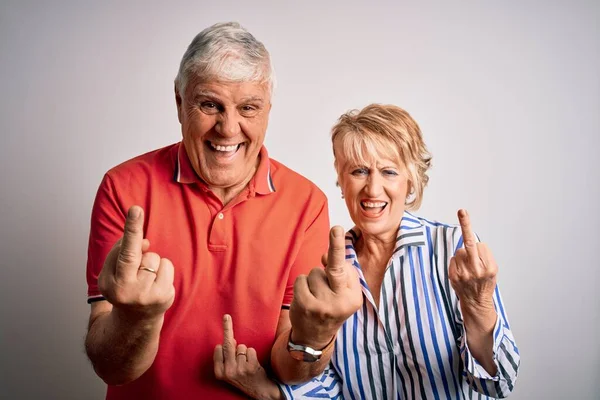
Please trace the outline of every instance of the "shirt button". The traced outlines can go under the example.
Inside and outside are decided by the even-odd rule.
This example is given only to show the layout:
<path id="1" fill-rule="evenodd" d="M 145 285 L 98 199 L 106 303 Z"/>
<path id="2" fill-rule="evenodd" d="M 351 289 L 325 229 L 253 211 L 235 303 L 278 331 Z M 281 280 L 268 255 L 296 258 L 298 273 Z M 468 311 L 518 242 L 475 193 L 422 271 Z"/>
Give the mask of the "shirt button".
<path id="1" fill-rule="evenodd" d="M 224 218 L 224 214 L 223 213 L 219 213 L 218 216 L 219 219 L 223 219 Z"/>

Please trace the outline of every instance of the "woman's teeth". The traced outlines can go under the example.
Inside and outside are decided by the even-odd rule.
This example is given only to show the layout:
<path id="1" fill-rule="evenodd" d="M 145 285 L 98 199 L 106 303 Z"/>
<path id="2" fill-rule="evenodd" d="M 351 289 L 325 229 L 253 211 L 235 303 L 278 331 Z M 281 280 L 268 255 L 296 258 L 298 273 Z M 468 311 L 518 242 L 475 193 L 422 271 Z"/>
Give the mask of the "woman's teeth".
<path id="1" fill-rule="evenodd" d="M 385 202 L 364 202 L 364 201 L 360 204 L 365 208 L 379 208 L 384 207 L 388 204 Z"/>

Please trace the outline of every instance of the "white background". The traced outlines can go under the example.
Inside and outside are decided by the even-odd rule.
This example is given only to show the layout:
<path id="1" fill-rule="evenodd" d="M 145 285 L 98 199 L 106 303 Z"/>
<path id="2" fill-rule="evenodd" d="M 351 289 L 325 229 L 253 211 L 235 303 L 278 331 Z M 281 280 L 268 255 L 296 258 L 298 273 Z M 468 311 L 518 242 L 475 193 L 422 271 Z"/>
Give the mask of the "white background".
<path id="1" fill-rule="evenodd" d="M 271 51 L 278 80 L 266 143 L 271 155 L 314 181 L 329 197 L 332 222 L 352 227 L 335 181 L 328 131 L 342 112 L 376 102 L 396 104 L 408 110 L 419 123 L 434 158 L 421 216 L 454 223 L 457 208 L 468 208 L 476 231 L 491 247 L 500 266 L 499 281 L 522 357 L 521 371 L 513 399 L 593 399 L 600 394 L 600 328 L 598 244 L 600 168 L 597 153 L 600 142 L 600 2 L 586 1 L 443 2 L 416 6 L 415 2 L 363 3 L 315 1 L 301 4 L 259 1 L 229 3 L 201 1 L 175 2 L 110 1 L 0 2 L 0 398 L 102 399 L 106 388 L 94 374 L 82 350 L 87 320 L 85 269 L 90 211 L 98 184 L 107 169 L 131 157 L 180 140 L 172 84 L 182 55 L 195 33 L 218 21 L 239 20 Z"/>

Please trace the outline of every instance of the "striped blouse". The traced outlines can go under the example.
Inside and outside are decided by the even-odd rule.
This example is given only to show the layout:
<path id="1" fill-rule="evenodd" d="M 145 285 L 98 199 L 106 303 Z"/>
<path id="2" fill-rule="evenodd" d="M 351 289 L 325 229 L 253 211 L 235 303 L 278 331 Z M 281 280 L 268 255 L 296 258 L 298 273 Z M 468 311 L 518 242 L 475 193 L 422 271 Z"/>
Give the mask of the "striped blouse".
<path id="1" fill-rule="evenodd" d="M 375 304 L 357 259 L 354 245 L 360 233 L 355 227 L 346 234 L 346 259 L 353 263 L 360 276 L 364 299 L 363 306 L 343 324 L 338 333 L 330 366 L 319 376 L 304 384 L 290 386 L 280 385 L 286 398 L 353 399 L 480 399 L 505 397 L 513 390 L 520 362 L 519 351 L 514 340 L 498 288 L 493 297 L 498 318 L 493 333 L 493 355 L 498 373 L 491 377 L 469 352 L 458 299 L 448 279 L 448 268 L 451 257 L 462 244 L 461 226 L 452 226 L 426 220 L 405 212 L 399 228 L 396 248 L 390 260 L 382 282 L 379 306 Z"/>

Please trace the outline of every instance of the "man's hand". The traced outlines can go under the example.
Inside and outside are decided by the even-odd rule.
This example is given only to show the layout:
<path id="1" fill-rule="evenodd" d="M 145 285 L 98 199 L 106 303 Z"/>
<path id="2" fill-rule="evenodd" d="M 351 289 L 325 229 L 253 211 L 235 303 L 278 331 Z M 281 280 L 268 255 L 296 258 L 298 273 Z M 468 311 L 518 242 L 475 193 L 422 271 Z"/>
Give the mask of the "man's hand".
<path id="1" fill-rule="evenodd" d="M 155 253 L 147 252 L 150 244 L 148 240 L 143 238 L 143 225 L 144 221 L 143 208 L 133 205 L 129 210 L 125 224 L 123 237 L 113 246 L 106 259 L 98 280 L 100 291 L 107 301 L 113 305 L 113 311 L 117 311 L 120 316 L 132 321 L 151 321 L 162 317 L 167 309 L 171 306 L 174 300 L 175 291 L 173 283 L 174 277 L 174 268 L 171 262 Z"/>
<path id="2" fill-rule="evenodd" d="M 223 345 L 219 344 L 215 347 L 213 359 L 214 365 L 214 372 L 217 379 L 225 381 L 239 389 L 249 396 L 256 399 L 278 399 L 282 398 L 278 386 L 272 381 L 268 377 L 266 372 L 259 362 L 257 356 L 256 350 L 243 344 L 238 345 L 234 337 L 232 319 L 230 315 L 224 315 L 223 320 Z"/>
<path id="3" fill-rule="evenodd" d="M 457 250 L 450 262 L 449 271 L 449 279 L 459 299 L 464 316 L 483 330 L 492 330 L 496 320 L 496 314 L 493 301 L 493 296 L 496 285 L 496 277 L 498 269 L 491 252 L 484 243 L 477 243 L 471 225 L 468 213 L 462 209 L 457 212 L 462 232 L 464 247 Z"/>
<path id="4" fill-rule="evenodd" d="M 362 305 L 363 297 L 358 275 L 354 267 L 345 260 L 345 242 L 343 229 L 339 226 L 334 226 L 330 232 L 330 244 L 327 259 L 322 261 L 326 269 L 314 268 L 307 276 L 301 275 L 296 279 L 294 287 L 294 297 L 290 307 L 290 319 L 292 326 L 291 340 L 295 343 L 309 346 L 318 349 L 324 348 L 335 336 L 339 328 L 347 318 L 354 314 Z"/>

